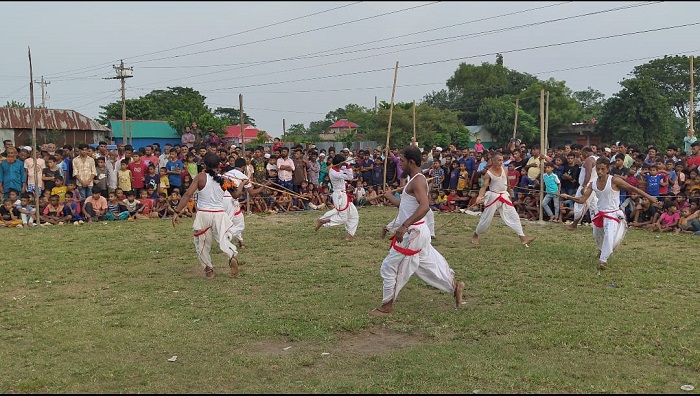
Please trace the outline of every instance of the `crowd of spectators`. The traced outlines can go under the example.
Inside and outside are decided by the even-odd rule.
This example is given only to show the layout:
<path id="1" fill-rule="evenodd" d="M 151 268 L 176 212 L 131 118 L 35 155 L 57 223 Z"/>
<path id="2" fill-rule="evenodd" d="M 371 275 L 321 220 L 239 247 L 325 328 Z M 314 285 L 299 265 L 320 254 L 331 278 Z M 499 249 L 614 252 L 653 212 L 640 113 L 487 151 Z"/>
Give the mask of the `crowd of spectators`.
<path id="1" fill-rule="evenodd" d="M 23 227 L 35 225 L 39 213 L 41 225 L 81 224 L 97 221 L 133 221 L 170 217 L 196 174 L 203 170 L 203 156 L 208 152 L 219 154 L 222 173 L 233 169 L 236 159 L 244 155 L 247 164 L 243 171 L 257 187 L 240 199 L 242 206 L 252 213 L 274 213 L 332 208 L 332 191 L 328 171 L 336 154 L 343 154 L 356 176 L 348 187 L 357 206 L 387 204 L 383 191 L 398 188 L 402 183 L 403 172 L 399 158 L 399 148 L 394 147 L 386 154 L 380 147 L 365 147 L 355 151 L 342 147 L 317 150 L 313 144 L 286 146 L 276 138 L 273 145 L 242 148 L 227 144 L 213 132 L 197 142 L 188 130 L 182 145 L 149 145 L 135 149 L 129 145 L 120 145 L 111 150 L 105 141 L 93 146 L 85 144 L 58 148 L 51 144 L 41 146 L 35 166 L 30 147 L 14 147 L 11 140 L 4 141 L 5 150 L 0 156 L 0 191 L 3 195 L 0 227 Z M 559 199 L 561 193 L 575 195 L 584 155 L 609 158 L 611 165 L 611 174 L 624 177 L 626 181 L 663 201 L 663 210 L 658 209 L 642 198 L 621 192 L 621 208 L 625 211 L 630 226 L 663 232 L 700 232 L 698 204 L 700 200 L 700 144 L 690 133 L 682 149 L 672 144 L 662 149 L 653 146 L 635 147 L 619 142 L 608 145 L 583 147 L 579 144 L 566 144 L 541 151 L 538 145 L 528 146 L 514 138 L 506 147 L 486 148 L 478 140 L 474 147 L 424 147 L 421 168 L 429 179 L 431 209 L 436 211 L 467 212 L 480 210 L 474 204 L 484 173 L 491 165 L 491 158 L 497 152 L 503 154 L 514 205 L 523 219 L 538 220 L 541 205 L 545 221 L 568 222 L 573 218 L 573 202 Z M 193 217 L 197 209 L 194 197 L 180 214 Z M 34 192 L 39 194 L 39 207 L 35 208 Z M 540 199 L 541 182 L 544 197 Z"/>

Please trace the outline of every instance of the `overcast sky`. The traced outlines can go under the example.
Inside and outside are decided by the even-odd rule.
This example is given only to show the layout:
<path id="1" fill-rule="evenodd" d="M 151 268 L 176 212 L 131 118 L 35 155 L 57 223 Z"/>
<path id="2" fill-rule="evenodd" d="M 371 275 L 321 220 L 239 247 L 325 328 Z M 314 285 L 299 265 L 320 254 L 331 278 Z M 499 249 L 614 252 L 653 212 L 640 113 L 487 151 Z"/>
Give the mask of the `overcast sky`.
<path id="1" fill-rule="evenodd" d="M 390 102 L 395 62 L 399 62 L 395 102 L 421 101 L 425 94 L 442 89 L 461 62 L 476 64 L 495 62 L 495 53 L 503 53 L 505 67 L 546 79 L 564 80 L 574 92 L 592 87 L 609 97 L 620 90 L 619 82 L 636 66 L 663 55 L 698 55 L 700 24 L 639 34 L 630 33 L 696 23 L 700 8 L 697 2 L 185 2 L 1 2 L 0 7 L 1 66 L 0 71 L 0 105 L 11 99 L 29 104 L 29 78 L 27 48 L 31 47 L 35 81 L 44 76 L 48 81 L 48 108 L 72 109 L 92 118 L 98 117 L 101 105 L 120 100 L 120 81 L 105 79 L 116 75 L 113 67 L 120 59 L 133 68 L 134 77 L 127 80 L 127 98 L 138 98 L 153 90 L 176 86 L 192 87 L 203 94 L 209 107 L 238 107 L 238 96 L 243 93 L 244 109 L 256 122 L 257 126 L 276 137 L 282 135 L 282 119 L 289 125 L 325 119 L 325 114 L 351 102 L 372 109 L 376 100 Z M 41 104 L 41 87 L 35 83 L 35 103 Z M 612 35 L 624 36 L 580 42 Z M 573 41 L 578 43 L 550 46 Z"/>

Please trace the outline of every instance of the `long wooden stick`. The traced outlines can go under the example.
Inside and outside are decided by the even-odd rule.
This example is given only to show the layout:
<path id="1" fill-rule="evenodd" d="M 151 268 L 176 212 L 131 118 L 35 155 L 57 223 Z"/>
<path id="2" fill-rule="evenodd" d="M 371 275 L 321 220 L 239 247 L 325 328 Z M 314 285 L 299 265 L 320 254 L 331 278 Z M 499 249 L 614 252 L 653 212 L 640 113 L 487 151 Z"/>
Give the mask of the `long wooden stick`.
<path id="1" fill-rule="evenodd" d="M 252 184 L 261 187 L 267 188 L 271 190 L 289 194 L 291 196 L 298 199 L 311 200 L 310 198 L 303 197 L 299 195 L 288 190 L 282 190 L 274 188 L 268 185 L 264 185 L 253 181 L 251 180 L 247 180 Z"/>
<path id="2" fill-rule="evenodd" d="M 404 186 L 387 191 L 390 193 L 395 193 L 393 192 L 401 191 L 401 190 L 406 187 Z M 385 192 L 384 194 L 380 195 L 379 195 L 376 197 L 371 198 L 367 199 L 367 201 L 371 201 L 384 197 Z M 430 181 L 436 177 L 431 177 L 426 179 L 426 182 Z"/>
<path id="3" fill-rule="evenodd" d="M 516 136 L 518 119 L 519 101 L 519 99 L 520 98 L 516 97 L 515 106 L 514 124 L 513 133 L 513 138 L 517 137 Z"/>
<path id="4" fill-rule="evenodd" d="M 414 99 L 413 104 L 413 140 L 416 141 L 416 125 L 417 121 L 416 116 L 416 102 Z"/>
<path id="5" fill-rule="evenodd" d="M 689 130 L 694 133 L 694 69 L 693 60 L 694 58 L 691 54 L 690 59 L 690 90 L 689 123 Z"/>
<path id="6" fill-rule="evenodd" d="M 40 216 L 40 203 L 38 171 L 37 156 L 37 147 L 36 124 L 33 84 L 33 72 L 31 54 L 31 50 L 28 46 L 29 71 L 30 77 L 30 114 L 32 129 L 33 159 L 34 184 L 35 188 L 34 192 L 35 198 L 35 210 L 36 224 L 41 225 Z"/>
<path id="7" fill-rule="evenodd" d="M 540 127 L 541 131 L 540 138 L 540 155 L 542 155 L 542 150 L 544 149 L 545 131 L 545 90 L 541 88 L 540 99 Z M 542 182 L 540 183 L 539 202 L 541 203 L 543 199 L 544 191 L 544 180 L 545 179 L 541 178 Z M 543 206 L 539 203 L 539 221 L 543 221 Z M 539 161 L 540 175 L 541 177 L 544 172 L 543 165 L 543 161 L 538 158 L 536 159 Z"/>
<path id="8" fill-rule="evenodd" d="M 385 150 L 385 157 L 383 177 L 383 186 L 386 186 L 386 178 L 387 168 L 389 157 L 390 132 L 391 130 L 392 120 L 394 103 L 394 99 L 397 77 L 399 63 L 397 60 L 395 67 L 395 71 L 391 97 L 389 118 L 388 123 L 387 136 Z"/>

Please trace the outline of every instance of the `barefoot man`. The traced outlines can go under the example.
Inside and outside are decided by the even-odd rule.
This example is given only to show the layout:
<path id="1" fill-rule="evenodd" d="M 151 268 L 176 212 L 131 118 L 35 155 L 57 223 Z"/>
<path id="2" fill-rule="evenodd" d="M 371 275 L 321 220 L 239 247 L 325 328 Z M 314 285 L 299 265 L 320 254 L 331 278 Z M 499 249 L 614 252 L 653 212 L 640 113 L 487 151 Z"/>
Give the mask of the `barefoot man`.
<path id="1" fill-rule="evenodd" d="M 607 158 L 601 157 L 596 162 L 595 172 L 598 174 L 596 180 L 586 187 L 581 197 L 573 197 L 567 194 L 562 194 L 563 198 L 570 199 L 579 204 L 585 203 L 594 192 L 597 199 L 597 212 L 593 219 L 593 235 L 599 249 L 599 269 L 603 270 L 607 269 L 607 260 L 614 250 L 621 243 L 627 228 L 624 212 L 620 208 L 620 188 L 632 194 L 637 194 L 646 198 L 655 205 L 659 202 L 656 198 L 629 184 L 621 177 L 609 175 L 610 162 Z"/>
<path id="2" fill-rule="evenodd" d="M 328 171 L 333 190 L 332 197 L 334 208 L 326 212 L 323 216 L 316 220 L 315 227 L 316 232 L 322 226 L 330 227 L 331 226 L 344 225 L 347 232 L 345 239 L 347 241 L 353 241 L 359 222 L 359 215 L 357 210 L 346 190 L 346 181 L 353 180 L 353 170 L 344 166 L 346 159 L 342 154 L 336 154 L 333 159 L 332 168 Z"/>
<path id="3" fill-rule="evenodd" d="M 431 244 L 431 234 L 425 218 L 429 211 L 428 184 L 421 170 L 421 151 L 412 145 L 405 148 L 400 157 L 402 169 L 409 175 L 400 198 L 396 198 L 391 192 L 385 193 L 385 197 L 394 205 L 399 207 L 398 217 L 392 225 L 399 224 L 388 231 L 393 232 L 392 243 L 389 253 L 382 263 L 380 270 L 383 281 L 383 292 L 382 305 L 370 312 L 370 316 L 388 316 L 393 310 L 393 305 L 400 291 L 414 273 L 428 284 L 453 295 L 458 309 L 461 305 L 464 283 L 456 280 L 453 271 L 444 258 Z"/>
<path id="4" fill-rule="evenodd" d="M 586 146 L 581 149 L 582 156 L 585 156 L 585 160 L 583 161 L 579 175 L 579 185 L 575 197 L 581 197 L 584 191 L 590 184 L 595 182 L 597 178 L 596 165 L 597 158 L 593 153 L 591 147 Z M 565 227 L 570 230 L 576 230 L 578 223 L 582 220 L 587 209 L 592 220 L 597 213 L 597 199 L 596 194 L 591 194 L 586 201 L 580 202 L 574 199 L 574 219 L 572 224 Z"/>
<path id="5" fill-rule="evenodd" d="M 205 277 L 214 278 L 214 269 L 210 253 L 213 240 L 218 242 L 220 250 L 229 256 L 229 266 L 233 277 L 237 277 L 239 273 L 236 247 L 230 240 L 228 232 L 232 225 L 230 218 L 226 213 L 223 206 L 225 183 L 224 178 L 216 172 L 220 162 L 218 154 L 207 153 L 204 157 L 205 172 L 198 173 L 190 186 L 182 197 L 172 217 L 172 223 L 174 227 L 179 222 L 178 216 L 183 211 L 192 195 L 197 191 L 197 211 L 193 225 L 194 243 L 198 259 L 204 269 Z M 239 183 L 236 190 L 231 192 L 233 198 L 238 198 L 243 192 L 243 183 Z"/>
<path id="6" fill-rule="evenodd" d="M 508 183 L 507 174 L 503 167 L 503 155 L 497 152 L 492 159 L 492 166 L 484 175 L 483 184 L 474 205 L 485 202 L 485 207 L 480 217 L 480 220 L 471 239 L 472 244 L 479 244 L 479 235 L 484 233 L 489 227 L 496 211 L 498 211 L 504 223 L 516 232 L 519 237 L 522 244 L 526 245 L 534 240 L 536 237 L 529 237 L 524 234 L 519 217 L 510 199 L 512 194 L 512 190 Z M 485 191 L 488 187 L 489 191 Z"/>

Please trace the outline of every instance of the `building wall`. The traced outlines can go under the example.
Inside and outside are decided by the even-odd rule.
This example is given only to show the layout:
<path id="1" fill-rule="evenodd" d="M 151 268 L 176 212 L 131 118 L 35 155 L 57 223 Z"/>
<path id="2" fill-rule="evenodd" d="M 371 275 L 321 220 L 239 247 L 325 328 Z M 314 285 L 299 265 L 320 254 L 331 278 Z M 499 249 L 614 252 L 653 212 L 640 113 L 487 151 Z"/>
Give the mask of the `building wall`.
<path id="1" fill-rule="evenodd" d="M 132 146 L 136 149 L 157 143 L 160 145 L 161 149 L 167 144 L 175 145 L 176 144 L 181 145 L 182 143 L 180 138 L 174 139 L 176 138 L 134 138 Z M 114 137 L 114 144 L 118 145 L 122 143 L 123 137 Z M 129 139 L 126 140 L 129 141 Z"/>

